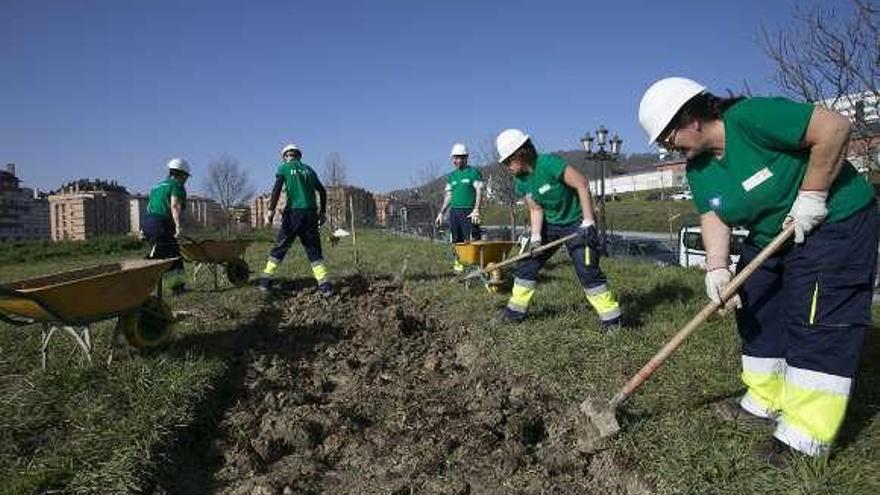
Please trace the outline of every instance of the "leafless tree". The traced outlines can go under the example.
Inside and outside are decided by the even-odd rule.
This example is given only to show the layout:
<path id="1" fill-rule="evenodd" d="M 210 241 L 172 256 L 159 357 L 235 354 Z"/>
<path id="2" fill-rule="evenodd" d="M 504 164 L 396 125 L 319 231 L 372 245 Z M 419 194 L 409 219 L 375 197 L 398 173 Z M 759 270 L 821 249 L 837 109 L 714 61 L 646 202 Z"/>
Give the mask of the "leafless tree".
<path id="1" fill-rule="evenodd" d="M 205 187 L 209 196 L 216 200 L 225 211 L 248 201 L 254 195 L 254 190 L 250 185 L 246 171 L 240 165 L 237 159 L 225 153 L 218 158 L 208 163 L 208 175 L 205 181 Z"/>
<path id="2" fill-rule="evenodd" d="M 334 187 L 344 185 L 347 183 L 347 175 L 346 168 L 341 156 L 338 152 L 331 152 L 325 159 L 321 178 L 325 186 Z"/>
<path id="3" fill-rule="evenodd" d="M 851 0 L 852 15 L 848 16 L 839 14 L 841 4 L 833 3 L 796 10 L 792 28 L 771 32 L 763 28 L 761 45 L 776 67 L 776 79 L 782 90 L 791 96 L 831 107 L 846 103 L 855 112 L 852 119 L 856 135 L 866 130 L 864 107 L 866 100 L 876 103 L 880 96 L 880 7 L 874 0 Z"/>
<path id="4" fill-rule="evenodd" d="M 230 222 L 234 217 L 231 213 L 231 208 L 244 204 L 253 197 L 254 191 L 249 182 L 246 171 L 241 167 L 237 159 L 225 153 L 218 158 L 208 163 L 208 173 L 204 184 L 209 196 L 219 203 L 223 211 L 228 233 L 231 226 Z"/>

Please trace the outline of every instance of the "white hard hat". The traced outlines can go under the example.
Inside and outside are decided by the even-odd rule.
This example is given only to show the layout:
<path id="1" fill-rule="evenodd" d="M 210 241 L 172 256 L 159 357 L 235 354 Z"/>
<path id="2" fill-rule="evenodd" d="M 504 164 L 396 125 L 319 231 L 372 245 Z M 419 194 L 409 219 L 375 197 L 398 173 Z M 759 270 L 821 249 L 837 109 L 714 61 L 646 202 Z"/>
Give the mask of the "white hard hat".
<path id="1" fill-rule="evenodd" d="M 690 79 L 678 77 L 669 77 L 657 81 L 646 91 L 641 100 L 639 108 L 639 121 L 649 137 L 649 144 L 655 142 L 663 131 L 669 124 L 682 107 L 693 97 L 704 92 L 706 87 Z"/>
<path id="2" fill-rule="evenodd" d="M 187 161 L 181 158 L 173 158 L 168 162 L 167 166 L 169 170 L 175 170 L 183 172 L 190 176 L 190 167 Z"/>
<path id="3" fill-rule="evenodd" d="M 301 152 L 298 146 L 294 144 L 287 144 L 283 149 L 281 153 L 282 156 L 289 151 L 300 151 L 301 154 Z"/>
<path id="4" fill-rule="evenodd" d="M 496 146 L 499 156 L 499 162 L 502 162 L 511 155 L 531 138 L 521 130 L 511 128 L 503 131 L 496 137 Z"/>
<path id="5" fill-rule="evenodd" d="M 469 154 L 466 145 L 461 143 L 455 143 L 451 150 L 450 156 L 454 157 L 455 156 L 466 156 Z"/>

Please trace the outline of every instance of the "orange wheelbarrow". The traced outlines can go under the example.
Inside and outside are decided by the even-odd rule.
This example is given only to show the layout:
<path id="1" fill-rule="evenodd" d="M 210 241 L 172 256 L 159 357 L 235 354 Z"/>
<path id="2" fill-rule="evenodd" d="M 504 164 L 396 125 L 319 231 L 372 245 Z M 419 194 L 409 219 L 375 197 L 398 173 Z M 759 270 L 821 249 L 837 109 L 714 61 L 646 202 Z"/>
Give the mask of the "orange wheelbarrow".
<path id="1" fill-rule="evenodd" d="M 41 362 L 45 370 L 49 341 L 56 331 L 64 332 L 72 338 L 83 352 L 87 361 L 91 362 L 90 326 L 100 321 L 118 318 L 112 341 L 115 346 L 120 332 L 131 345 L 140 348 L 156 346 L 168 340 L 173 330 L 173 319 L 171 310 L 161 299 L 150 295 L 160 282 L 163 274 L 169 269 L 174 259 L 158 260 L 129 260 L 83 269 L 64 272 L 8 283 L 0 286 L 0 320 L 16 326 L 42 324 Z M 112 346 L 107 364 L 113 360 Z"/>
<path id="2" fill-rule="evenodd" d="M 195 279 L 202 270 L 207 270 L 213 275 L 214 290 L 218 290 L 218 265 L 224 265 L 227 279 L 236 287 L 244 286 L 249 280 L 250 270 L 248 265 L 243 258 L 244 253 L 251 242 L 242 240 L 209 240 L 197 241 L 188 238 L 186 243 L 181 243 L 180 248 L 181 254 L 184 260 L 195 264 L 193 278 Z"/>
<path id="3" fill-rule="evenodd" d="M 513 247 L 519 245 L 515 241 L 474 241 L 466 243 L 455 243 L 454 248 L 460 262 L 465 266 L 468 271 L 467 275 L 474 275 L 474 277 L 466 276 L 460 277 L 468 286 L 468 281 L 472 278 L 479 278 L 488 291 L 493 293 L 502 292 L 508 283 L 501 268 L 485 270 L 488 265 L 502 263 L 507 257 Z"/>

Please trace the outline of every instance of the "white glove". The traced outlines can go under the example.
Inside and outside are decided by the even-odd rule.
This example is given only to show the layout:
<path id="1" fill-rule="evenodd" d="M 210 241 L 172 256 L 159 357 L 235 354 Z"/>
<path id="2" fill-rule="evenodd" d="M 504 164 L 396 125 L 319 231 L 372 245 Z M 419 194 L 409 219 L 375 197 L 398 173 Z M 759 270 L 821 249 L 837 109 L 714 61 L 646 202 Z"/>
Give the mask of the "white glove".
<path id="1" fill-rule="evenodd" d="M 273 223 L 275 212 L 274 210 L 270 209 L 268 209 L 265 213 L 264 217 L 265 221 L 266 224 L 271 226 Z"/>
<path id="2" fill-rule="evenodd" d="M 705 281 L 707 296 L 714 302 L 721 304 L 721 295 L 724 289 L 730 282 L 732 278 L 731 272 L 726 268 L 716 268 L 706 272 Z M 735 293 L 722 307 L 726 310 L 734 307 L 738 309 L 742 307 L 741 297 Z"/>
<path id="3" fill-rule="evenodd" d="M 475 224 L 479 225 L 480 223 L 480 212 L 478 209 L 474 209 L 468 216 L 468 217 L 474 225 Z"/>
<path id="4" fill-rule="evenodd" d="M 805 236 L 809 233 L 826 218 L 827 214 L 826 200 L 828 195 L 827 191 L 808 191 L 802 190 L 798 192 L 797 197 L 784 221 L 783 226 L 787 225 L 791 222 L 795 222 L 795 243 L 803 243 Z"/>
<path id="5" fill-rule="evenodd" d="M 439 227 L 442 225 L 443 219 L 443 213 L 441 212 L 440 214 L 439 212 L 435 220 L 435 224 L 438 228 Z"/>

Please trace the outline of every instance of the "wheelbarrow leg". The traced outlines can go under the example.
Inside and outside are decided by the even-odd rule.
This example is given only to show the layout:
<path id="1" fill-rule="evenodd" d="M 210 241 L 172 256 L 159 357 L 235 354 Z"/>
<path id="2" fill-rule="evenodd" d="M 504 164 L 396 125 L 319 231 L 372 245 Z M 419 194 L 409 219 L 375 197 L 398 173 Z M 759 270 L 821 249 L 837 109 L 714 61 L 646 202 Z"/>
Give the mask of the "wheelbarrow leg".
<path id="1" fill-rule="evenodd" d="M 51 326 L 47 324 L 43 324 L 42 329 L 41 361 L 42 368 L 45 372 L 47 361 L 47 351 L 50 339 L 56 330 L 55 325 Z"/>
<path id="2" fill-rule="evenodd" d="M 74 327 L 64 325 L 62 329 L 66 332 L 73 338 L 83 351 L 89 364 L 93 363 L 92 362 L 90 354 L 90 346 L 88 343 L 89 339 L 88 334 L 88 327 L 83 327 L 83 338 L 79 335 Z"/>

